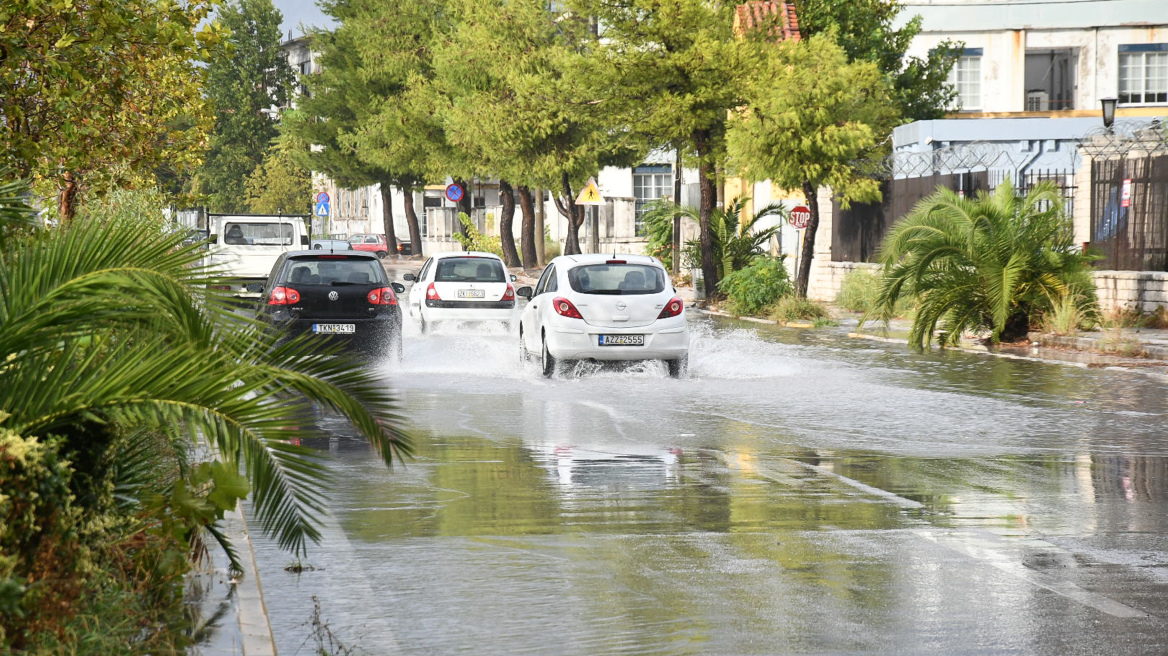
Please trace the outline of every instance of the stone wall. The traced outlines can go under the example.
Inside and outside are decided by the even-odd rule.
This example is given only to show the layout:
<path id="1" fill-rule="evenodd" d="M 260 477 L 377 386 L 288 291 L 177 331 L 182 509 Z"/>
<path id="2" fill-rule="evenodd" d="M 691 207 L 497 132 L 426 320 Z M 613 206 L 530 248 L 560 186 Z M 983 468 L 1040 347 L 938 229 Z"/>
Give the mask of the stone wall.
<path id="1" fill-rule="evenodd" d="M 1094 278 L 1100 306 L 1105 311 L 1120 309 L 1136 309 L 1143 312 L 1153 312 L 1158 308 L 1168 305 L 1168 272 L 1130 271 L 1095 271 Z"/>

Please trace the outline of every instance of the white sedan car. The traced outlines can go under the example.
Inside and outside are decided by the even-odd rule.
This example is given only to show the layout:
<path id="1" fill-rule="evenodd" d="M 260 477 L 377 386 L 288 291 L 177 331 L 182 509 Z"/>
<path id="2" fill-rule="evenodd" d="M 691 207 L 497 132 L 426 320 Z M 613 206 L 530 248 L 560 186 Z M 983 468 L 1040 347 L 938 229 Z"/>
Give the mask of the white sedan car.
<path id="1" fill-rule="evenodd" d="M 545 376 L 552 376 L 558 362 L 586 359 L 602 361 L 623 361 L 658 359 L 666 361 L 671 377 L 685 376 L 688 363 L 689 337 L 683 302 L 676 295 L 663 266 L 656 258 L 639 255 L 587 254 L 557 257 L 547 266 L 535 288 L 521 287 L 516 293 L 530 300 L 520 318 L 520 346 L 523 359 L 537 353 Z"/>
<path id="2" fill-rule="evenodd" d="M 414 283 L 408 294 L 409 314 L 419 321 L 422 332 L 426 332 L 430 326 L 439 321 L 464 322 L 499 321 L 510 326 L 515 314 L 516 294 L 511 282 L 515 278 L 508 273 L 503 261 L 496 255 L 486 252 L 459 251 L 437 253 L 426 260 L 418 274 L 406 274 L 403 279 Z"/>

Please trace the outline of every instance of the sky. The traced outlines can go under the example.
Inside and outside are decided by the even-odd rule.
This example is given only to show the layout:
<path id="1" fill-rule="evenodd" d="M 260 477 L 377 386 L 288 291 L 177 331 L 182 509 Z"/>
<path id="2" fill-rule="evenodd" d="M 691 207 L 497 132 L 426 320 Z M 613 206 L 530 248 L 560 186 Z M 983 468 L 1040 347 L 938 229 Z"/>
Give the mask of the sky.
<path id="1" fill-rule="evenodd" d="M 293 32 L 293 37 L 301 36 L 302 32 L 299 25 L 329 28 L 335 25 L 332 20 L 323 13 L 313 0 L 273 0 L 274 7 L 283 14 L 282 33 L 282 40 L 287 40 L 289 31 Z"/>

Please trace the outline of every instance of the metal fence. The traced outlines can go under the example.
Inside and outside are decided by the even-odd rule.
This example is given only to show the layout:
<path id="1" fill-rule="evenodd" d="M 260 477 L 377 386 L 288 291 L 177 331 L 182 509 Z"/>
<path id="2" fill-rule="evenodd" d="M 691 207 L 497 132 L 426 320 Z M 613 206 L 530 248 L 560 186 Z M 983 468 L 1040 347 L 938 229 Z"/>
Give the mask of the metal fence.
<path id="1" fill-rule="evenodd" d="M 1101 269 L 1149 271 L 1168 271 L 1168 155 L 1097 160 L 1092 163 L 1091 181 L 1092 189 L 1090 247 L 1104 258 L 1095 265 Z"/>
<path id="2" fill-rule="evenodd" d="M 972 197 L 981 192 L 990 192 L 1007 179 L 1012 179 L 1016 176 L 1012 170 L 995 169 L 951 174 L 942 174 L 894 179 L 881 182 L 882 199 L 881 203 L 853 204 L 846 210 L 833 200 L 832 262 L 870 262 L 874 260 L 880 244 L 893 224 L 912 210 L 920 201 L 943 187 L 966 197 Z M 1017 193 L 1025 194 L 1039 182 L 1047 180 L 1055 183 L 1062 192 L 1067 216 L 1072 216 L 1075 196 L 1074 171 L 1069 169 L 1032 170 L 1020 176 L 1015 184 Z"/>

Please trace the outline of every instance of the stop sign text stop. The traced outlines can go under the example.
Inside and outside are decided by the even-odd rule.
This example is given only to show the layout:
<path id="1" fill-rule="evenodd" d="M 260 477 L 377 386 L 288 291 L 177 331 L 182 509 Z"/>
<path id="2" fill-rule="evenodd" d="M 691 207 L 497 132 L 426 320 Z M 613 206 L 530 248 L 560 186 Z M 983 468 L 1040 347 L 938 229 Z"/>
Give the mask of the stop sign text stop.
<path id="1" fill-rule="evenodd" d="M 798 205 L 790 211 L 789 223 L 797 229 L 804 229 L 809 223 L 811 216 L 810 209 L 805 205 Z"/>

